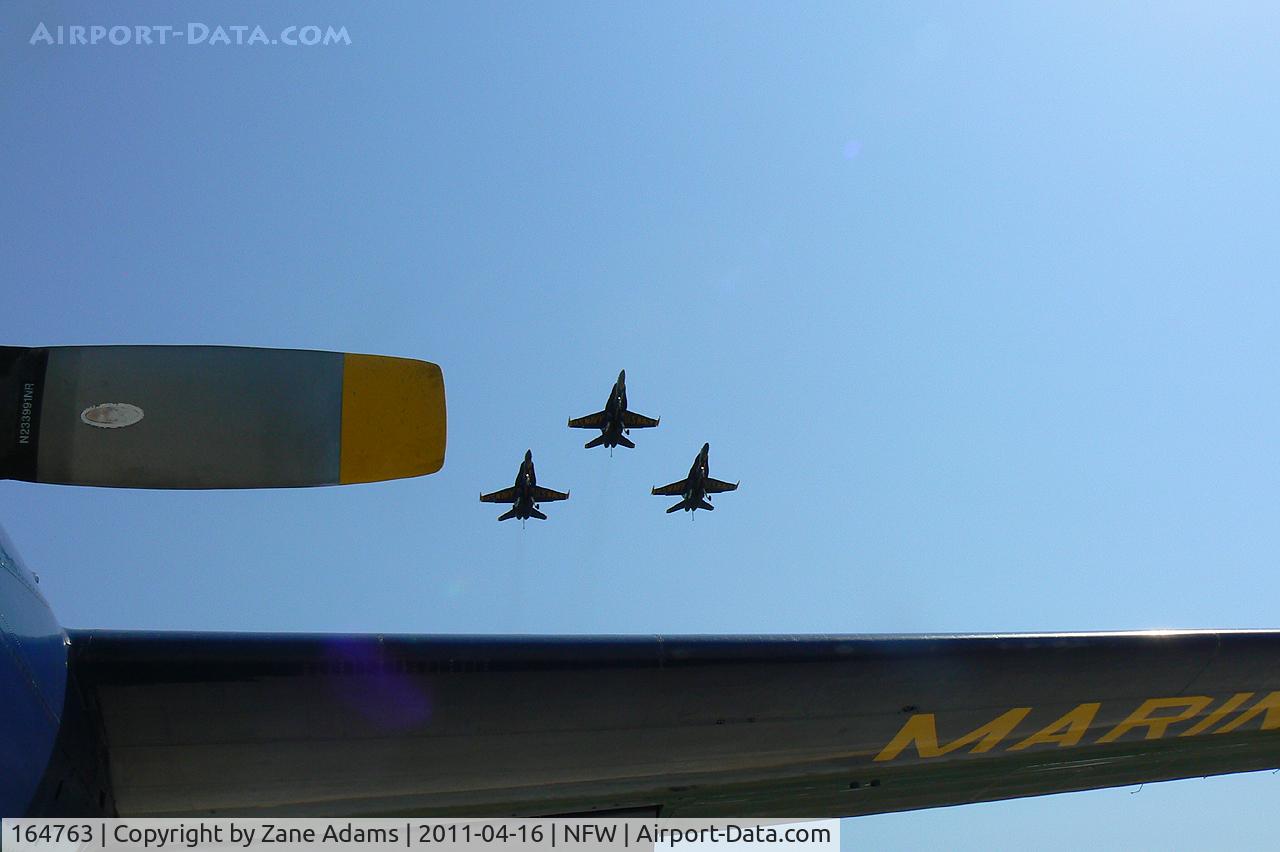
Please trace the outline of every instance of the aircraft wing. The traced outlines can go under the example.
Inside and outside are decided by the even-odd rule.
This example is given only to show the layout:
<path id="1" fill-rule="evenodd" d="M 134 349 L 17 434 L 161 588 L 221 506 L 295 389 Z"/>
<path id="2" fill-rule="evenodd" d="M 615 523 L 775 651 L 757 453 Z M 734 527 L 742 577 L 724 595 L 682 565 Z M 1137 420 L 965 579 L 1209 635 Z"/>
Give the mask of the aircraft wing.
<path id="1" fill-rule="evenodd" d="M 549 502 L 566 500 L 569 496 L 569 492 L 560 492 L 547 488 L 539 486 L 534 486 L 533 491 L 533 499 L 537 502 Z"/>
<path id="2" fill-rule="evenodd" d="M 659 487 L 655 487 L 651 489 L 651 494 L 657 496 L 682 496 L 687 485 L 687 478 L 676 482 Z"/>
<path id="3" fill-rule="evenodd" d="M 516 499 L 516 488 L 513 486 L 487 494 L 482 494 L 479 498 L 480 502 L 493 503 L 513 503 Z"/>
<path id="4" fill-rule="evenodd" d="M 630 429 L 655 427 L 659 425 L 660 418 L 652 418 L 629 411 L 623 414 L 623 423 L 624 427 Z"/>
<path id="5" fill-rule="evenodd" d="M 705 483 L 705 489 L 708 494 L 719 493 L 736 490 L 739 484 L 735 483 L 729 483 L 712 478 L 708 478 Z"/>
<path id="6" fill-rule="evenodd" d="M 593 414 L 578 418 L 573 418 L 568 421 L 568 426 L 572 428 L 603 429 L 605 418 L 605 412 L 601 411 Z"/>
<path id="7" fill-rule="evenodd" d="M 160 633 L 69 630 L 70 683 L 101 739 L 120 816 L 233 815 L 544 815 L 641 807 L 665 816 L 814 817 L 876 813 L 1280 767 L 1280 631 L 928 636 L 554 637 L 374 636 Z"/>

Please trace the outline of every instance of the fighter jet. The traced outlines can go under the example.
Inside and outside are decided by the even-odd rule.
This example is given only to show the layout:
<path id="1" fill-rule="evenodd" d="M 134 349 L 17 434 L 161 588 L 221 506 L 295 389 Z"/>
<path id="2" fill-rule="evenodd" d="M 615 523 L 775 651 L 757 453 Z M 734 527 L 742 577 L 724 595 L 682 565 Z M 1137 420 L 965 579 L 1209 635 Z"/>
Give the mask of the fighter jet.
<path id="1" fill-rule="evenodd" d="M 632 429 L 654 427 L 659 424 L 659 419 L 651 418 L 628 411 L 625 381 L 625 370 L 621 370 L 611 392 L 603 411 L 568 421 L 568 427 L 573 428 L 599 429 L 603 433 L 585 444 L 583 448 L 591 448 L 602 445 L 612 448 L 618 445 L 633 449 L 636 445 L 624 435 Z"/>
<path id="2" fill-rule="evenodd" d="M 547 516 L 539 510 L 539 503 L 564 500 L 569 497 L 569 492 L 560 492 L 538 486 L 531 451 L 528 450 L 520 466 L 514 485 L 508 488 L 488 494 L 482 494 L 479 498 L 481 502 L 494 503 L 514 503 L 512 509 L 498 517 L 499 522 L 515 517 L 523 521 L 529 518 L 546 520 Z"/>
<path id="3" fill-rule="evenodd" d="M 715 509 L 708 500 L 710 494 L 736 490 L 738 483 L 732 484 L 708 477 L 709 467 L 708 459 L 710 443 L 706 443 L 696 457 L 686 479 L 660 487 L 653 488 L 651 494 L 659 496 L 681 496 L 682 500 L 665 511 L 669 513 L 682 509 L 686 511 L 695 511 L 700 508 L 707 510 Z"/>

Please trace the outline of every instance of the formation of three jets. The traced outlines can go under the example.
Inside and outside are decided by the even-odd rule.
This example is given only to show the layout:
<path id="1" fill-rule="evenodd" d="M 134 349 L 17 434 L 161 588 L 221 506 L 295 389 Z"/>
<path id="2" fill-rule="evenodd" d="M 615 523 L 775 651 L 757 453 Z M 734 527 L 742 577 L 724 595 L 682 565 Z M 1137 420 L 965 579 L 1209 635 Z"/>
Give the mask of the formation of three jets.
<path id="1" fill-rule="evenodd" d="M 628 411 L 625 381 L 625 369 L 618 376 L 603 411 L 567 421 L 570 428 L 600 429 L 601 435 L 583 445 L 588 449 L 599 446 L 635 448 L 635 444 L 627 437 L 630 429 L 656 427 L 660 420 Z M 545 521 L 547 516 L 539 510 L 539 503 L 566 500 L 570 492 L 560 492 L 537 485 L 531 450 L 526 452 L 513 486 L 480 496 L 480 502 L 513 504 L 512 509 L 499 516 L 498 520 L 535 518 Z M 720 481 L 709 476 L 709 442 L 699 451 L 685 479 L 650 490 L 656 496 L 679 496 L 682 500 L 665 511 L 671 513 L 681 509 L 692 511 L 699 509 L 713 510 L 708 495 L 735 490 L 738 484 Z"/>

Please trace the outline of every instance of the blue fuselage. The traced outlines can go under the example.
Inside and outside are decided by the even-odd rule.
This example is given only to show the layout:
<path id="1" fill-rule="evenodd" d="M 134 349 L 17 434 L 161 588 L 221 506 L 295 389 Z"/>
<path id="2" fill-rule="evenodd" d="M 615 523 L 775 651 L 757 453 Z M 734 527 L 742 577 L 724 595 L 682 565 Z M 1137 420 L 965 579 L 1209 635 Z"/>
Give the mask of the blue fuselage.
<path id="1" fill-rule="evenodd" d="M 624 380 L 620 378 L 615 384 L 606 402 L 604 410 L 605 416 L 601 429 L 605 447 L 617 447 L 624 430 L 623 417 L 627 409 L 627 400 Z"/>
<path id="2" fill-rule="evenodd" d="M 111 813 L 114 809 L 105 770 L 78 694 L 68 680 L 68 639 L 40 592 L 34 575 L 24 566 L 4 531 L 0 528 L 0 816 L 51 816 L 61 813 Z"/>

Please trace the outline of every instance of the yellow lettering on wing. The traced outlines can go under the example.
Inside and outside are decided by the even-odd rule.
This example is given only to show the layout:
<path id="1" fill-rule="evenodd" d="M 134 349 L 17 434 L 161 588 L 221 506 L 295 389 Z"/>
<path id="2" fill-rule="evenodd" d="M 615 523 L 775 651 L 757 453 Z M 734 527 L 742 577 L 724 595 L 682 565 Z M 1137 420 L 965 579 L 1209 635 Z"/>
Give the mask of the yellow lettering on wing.
<path id="1" fill-rule="evenodd" d="M 1057 743 L 1060 747 L 1077 745 L 1092 723 L 1100 707 L 1100 703 L 1093 702 L 1081 704 L 1044 728 L 1007 749 L 1013 751 L 1021 750 L 1033 745 L 1048 743 Z"/>
<path id="2" fill-rule="evenodd" d="M 1280 727 L 1280 692 L 1271 692 L 1235 719 L 1213 733 L 1228 733 L 1237 729 L 1247 721 L 1259 714 L 1265 712 L 1265 715 L 1260 730 L 1270 730 Z"/>
<path id="3" fill-rule="evenodd" d="M 1212 698 L 1205 696 L 1147 699 L 1127 718 L 1096 742 L 1101 743 L 1112 742 L 1130 731 L 1140 727 L 1147 727 L 1146 740 L 1163 738 L 1169 725 L 1185 721 L 1197 715 L 1212 702 Z M 1173 708 L 1183 708 L 1174 715 L 1152 715 L 1159 711 Z"/>
<path id="4" fill-rule="evenodd" d="M 890 743 L 875 757 L 874 761 L 887 761 L 896 758 L 909 746 L 915 744 L 918 756 L 924 758 L 941 756 L 972 744 L 971 753 L 983 753 L 989 751 L 1008 735 L 1031 711 L 1030 706 L 1011 709 L 990 722 L 949 743 L 939 745 L 934 714 L 916 714 L 910 717 Z"/>
<path id="5" fill-rule="evenodd" d="M 1195 736 L 1205 731 L 1238 707 L 1255 693 L 1249 692 L 1235 694 L 1194 726 L 1178 735 L 1182 737 Z"/>

